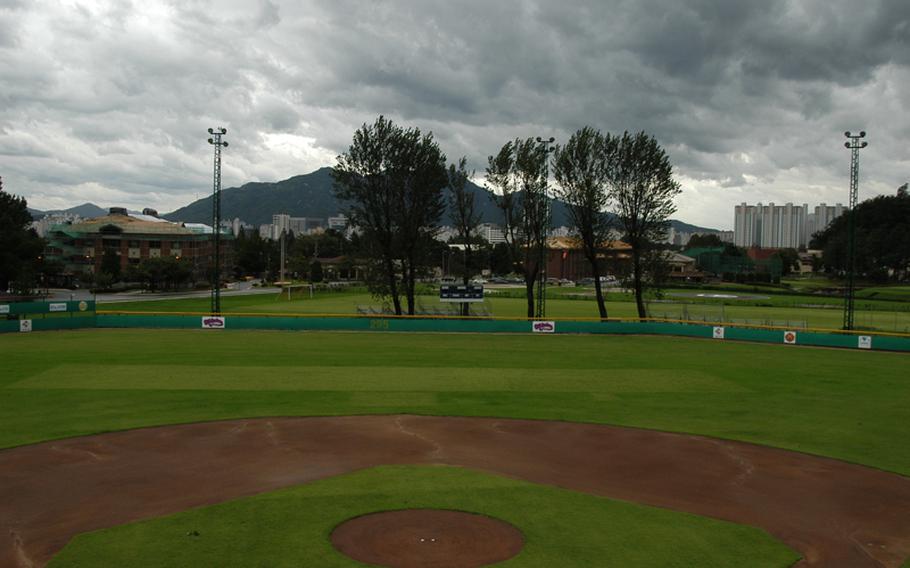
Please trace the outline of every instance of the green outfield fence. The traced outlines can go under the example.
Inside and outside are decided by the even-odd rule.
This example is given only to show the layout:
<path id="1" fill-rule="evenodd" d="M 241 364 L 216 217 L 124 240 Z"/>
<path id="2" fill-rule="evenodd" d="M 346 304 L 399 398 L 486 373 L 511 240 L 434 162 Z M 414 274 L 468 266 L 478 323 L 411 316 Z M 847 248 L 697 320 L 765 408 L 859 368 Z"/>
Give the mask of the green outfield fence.
<path id="1" fill-rule="evenodd" d="M 515 318 L 486 319 L 438 316 L 345 316 L 328 314 L 316 315 L 270 315 L 250 313 L 232 314 L 216 317 L 202 313 L 160 313 L 117 311 L 95 311 L 94 302 L 65 302 L 68 311 L 61 311 L 59 304 L 54 312 L 38 303 L 30 303 L 14 309 L 11 303 L 5 321 L 0 319 L 0 332 L 20 332 L 21 320 L 31 317 L 29 329 L 36 331 L 93 327 L 104 328 L 210 329 L 237 330 L 245 329 L 319 331 L 323 330 L 344 331 L 468 333 L 603 334 L 629 334 L 695 337 L 723 341 L 729 340 L 844 348 L 898 351 L 910 352 L 910 335 L 875 332 L 841 332 L 833 330 L 803 329 L 790 330 L 782 327 L 750 326 L 669 320 L 607 319 L 558 319 L 539 321 Z"/>

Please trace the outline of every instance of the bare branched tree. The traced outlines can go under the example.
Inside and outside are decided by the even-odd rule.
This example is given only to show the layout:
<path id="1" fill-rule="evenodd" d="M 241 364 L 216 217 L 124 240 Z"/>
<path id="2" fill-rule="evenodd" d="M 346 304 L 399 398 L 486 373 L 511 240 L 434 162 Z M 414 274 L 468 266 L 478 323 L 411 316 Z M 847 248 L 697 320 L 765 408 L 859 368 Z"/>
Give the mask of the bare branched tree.
<path id="1" fill-rule="evenodd" d="M 458 237 L 463 247 L 463 266 L 462 279 L 464 285 L 468 285 L 471 277 L 472 257 L 478 227 L 481 221 L 481 215 L 475 206 L 475 195 L 467 190 L 467 183 L 473 175 L 473 171 L 468 173 L 466 157 L 462 157 L 457 164 L 450 164 L 448 172 L 449 204 L 451 214 Z M 462 303 L 462 315 L 468 315 L 468 303 Z"/>
<path id="2" fill-rule="evenodd" d="M 546 148 L 531 138 L 508 141 L 495 156 L 488 157 L 487 182 L 494 187 L 493 198 L 503 215 L 504 234 L 508 244 L 513 265 L 524 275 L 529 319 L 534 316 L 534 287 L 545 258 L 547 236 L 550 222 L 548 197 L 546 193 L 546 162 L 548 155 Z"/>

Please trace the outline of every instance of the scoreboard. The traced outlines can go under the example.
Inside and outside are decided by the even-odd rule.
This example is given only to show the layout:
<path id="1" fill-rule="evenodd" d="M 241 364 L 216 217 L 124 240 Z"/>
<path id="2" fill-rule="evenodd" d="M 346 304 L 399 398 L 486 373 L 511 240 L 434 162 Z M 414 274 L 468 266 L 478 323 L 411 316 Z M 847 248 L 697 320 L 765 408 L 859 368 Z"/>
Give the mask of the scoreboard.
<path id="1" fill-rule="evenodd" d="M 457 302 L 461 303 L 470 302 L 482 302 L 484 299 L 484 289 L 482 285 L 477 285 L 470 284 L 466 285 L 440 285 L 440 301 L 445 302 Z"/>

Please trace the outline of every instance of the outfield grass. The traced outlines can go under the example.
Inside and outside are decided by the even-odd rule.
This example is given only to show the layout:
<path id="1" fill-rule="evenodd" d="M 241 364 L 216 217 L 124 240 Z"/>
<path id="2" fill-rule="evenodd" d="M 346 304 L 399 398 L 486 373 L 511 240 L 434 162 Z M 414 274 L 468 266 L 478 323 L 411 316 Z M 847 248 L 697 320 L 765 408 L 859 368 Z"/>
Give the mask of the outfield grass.
<path id="1" fill-rule="evenodd" d="M 863 289 L 856 292 L 856 297 L 866 299 L 874 299 L 894 301 L 905 302 L 910 302 L 910 286 L 889 286 L 887 287 L 872 287 Z"/>
<path id="2" fill-rule="evenodd" d="M 670 298 L 666 301 L 650 303 L 649 310 L 652 317 L 706 321 L 736 320 L 745 323 L 830 329 L 840 329 L 843 316 L 840 305 L 830 303 L 829 299 L 784 296 L 767 300 L 728 302 L 726 306 L 719 300 L 675 302 Z M 313 299 L 287 299 L 283 296 L 272 294 L 223 297 L 222 304 L 224 313 L 312 314 L 355 315 L 358 306 L 380 307 L 378 302 L 367 293 L 325 293 Z M 910 331 L 910 311 L 906 311 L 907 305 L 893 302 L 877 302 L 901 309 L 884 310 L 880 307 L 858 305 L 854 320 L 859 328 L 879 329 L 885 331 Z M 151 312 L 207 312 L 210 306 L 207 298 L 191 299 L 159 300 L 99 304 L 99 310 Z M 568 292 L 555 292 L 547 302 L 547 316 L 555 318 L 594 318 L 598 316 L 595 302 L 591 300 L 567 299 L 560 297 Z M 487 301 L 495 317 L 526 317 L 527 303 L 522 297 L 503 297 L 491 294 Z M 637 317 L 636 307 L 627 294 L 611 292 L 607 306 L 610 317 L 625 318 Z M 420 296 L 419 301 L 429 306 L 439 306 L 438 298 L 431 296 Z M 810 302 L 819 302 L 817 307 L 794 307 Z"/>
<path id="3" fill-rule="evenodd" d="M 720 567 L 783 567 L 792 565 L 800 556 L 760 530 L 688 514 L 632 504 L 457 468 L 389 466 L 349 474 L 289 489 L 78 536 L 49 563 L 50 568 L 85 566 L 119 566 L 159 568 L 168 566 L 277 567 L 317 566 L 326 568 L 364 566 L 334 551 L 327 537 L 335 526 L 352 517 L 383 510 L 407 508 L 432 508 L 462 510 L 484 514 L 507 521 L 522 531 L 526 545 L 519 555 L 497 566 L 534 568 L 607 566 Z"/>
<path id="4" fill-rule="evenodd" d="M 361 333 L 177 330 L 86 330 L 0 336 L 4 372 L 0 376 L 0 448 L 71 436 L 152 425 L 243 417 L 399 413 L 555 419 L 624 425 L 729 438 L 824 455 L 910 475 L 910 447 L 904 440 L 910 420 L 910 356 L 898 354 L 656 337 Z"/>

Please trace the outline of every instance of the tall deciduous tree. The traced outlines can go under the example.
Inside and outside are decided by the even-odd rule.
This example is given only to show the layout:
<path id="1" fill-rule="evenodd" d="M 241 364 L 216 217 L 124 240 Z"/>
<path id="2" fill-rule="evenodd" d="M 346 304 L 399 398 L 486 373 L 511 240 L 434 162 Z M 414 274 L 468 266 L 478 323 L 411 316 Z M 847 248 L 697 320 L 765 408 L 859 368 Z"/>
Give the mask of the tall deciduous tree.
<path id="1" fill-rule="evenodd" d="M 492 198 L 503 215 L 504 236 L 508 244 L 513 265 L 523 274 L 526 288 L 527 306 L 527 315 L 530 319 L 535 313 L 534 287 L 545 258 L 547 236 L 550 222 L 548 197 L 546 193 L 546 162 L 549 152 L 532 138 L 508 141 L 496 155 L 488 157 L 487 182 L 494 187 Z"/>
<path id="2" fill-rule="evenodd" d="M 522 236 L 519 230 L 520 220 L 520 200 L 513 177 L 513 141 L 508 141 L 495 156 L 489 156 L 486 171 L 486 183 L 494 189 L 490 196 L 502 216 L 502 227 L 506 249 L 508 253 L 509 271 L 518 273 L 522 271 L 520 264 L 520 256 L 522 244 Z"/>
<path id="3" fill-rule="evenodd" d="M 877 281 L 910 281 L 910 196 L 900 187 L 896 195 L 876 197 L 859 203 L 855 210 L 856 218 L 855 270 L 859 276 Z M 848 214 L 836 218 L 825 230 L 815 234 L 811 246 L 823 250 L 823 263 L 827 270 L 836 274 L 843 274 L 847 270 Z"/>
<path id="4" fill-rule="evenodd" d="M 609 157 L 607 171 L 611 197 L 619 225 L 624 233 L 624 238 L 631 247 L 632 265 L 632 284 L 639 317 L 646 318 L 643 296 L 646 288 L 657 282 L 655 276 L 663 272 L 660 265 L 665 259 L 656 245 L 665 236 L 670 217 L 676 210 L 673 200 L 680 192 L 680 186 L 673 178 L 672 166 L 667 155 L 655 138 L 642 132 L 632 135 L 626 131 L 621 137 L 606 135 L 606 148 Z"/>
<path id="5" fill-rule="evenodd" d="M 454 223 L 458 239 L 463 246 L 462 271 L 463 284 L 467 286 L 472 275 L 471 269 L 478 227 L 482 217 L 475 205 L 475 197 L 473 193 L 467 191 L 467 183 L 474 173 L 468 172 L 466 158 L 462 156 L 457 165 L 451 163 L 448 172 L 449 206 L 452 219 Z M 462 308 L 462 315 L 468 315 L 468 303 L 463 303 Z"/>
<path id="6" fill-rule="evenodd" d="M 0 185 L 0 293 L 6 292 L 11 286 L 18 288 L 15 292 L 27 292 L 35 282 L 31 282 L 37 273 L 38 258 L 41 254 L 44 242 L 30 226 L 32 218 L 25 199 L 4 192 Z"/>
<path id="7" fill-rule="evenodd" d="M 579 238 L 583 253 L 590 265 L 594 280 L 597 304 L 601 319 L 608 317 L 601 284 L 601 269 L 598 259 L 598 250 L 609 237 L 610 223 L 606 211 L 610 200 L 607 174 L 608 168 L 608 156 L 606 139 L 599 131 L 587 126 L 572 135 L 565 146 L 557 146 L 554 155 L 554 175 L 557 182 L 556 195 L 567 204 L 573 231 Z"/>
<path id="8" fill-rule="evenodd" d="M 443 189 L 447 184 L 445 157 L 430 134 L 423 134 L 416 128 L 404 129 L 381 116 L 371 125 L 365 124 L 357 130 L 347 153 L 341 155 L 333 172 L 335 197 L 347 205 L 345 213 L 351 225 L 363 233 L 364 255 L 369 262 L 368 285 L 376 296 L 391 298 L 396 314 L 402 314 L 401 295 L 405 296 L 409 315 L 415 312 L 415 283 L 428 269 L 430 255 L 440 219 L 445 208 Z"/>

